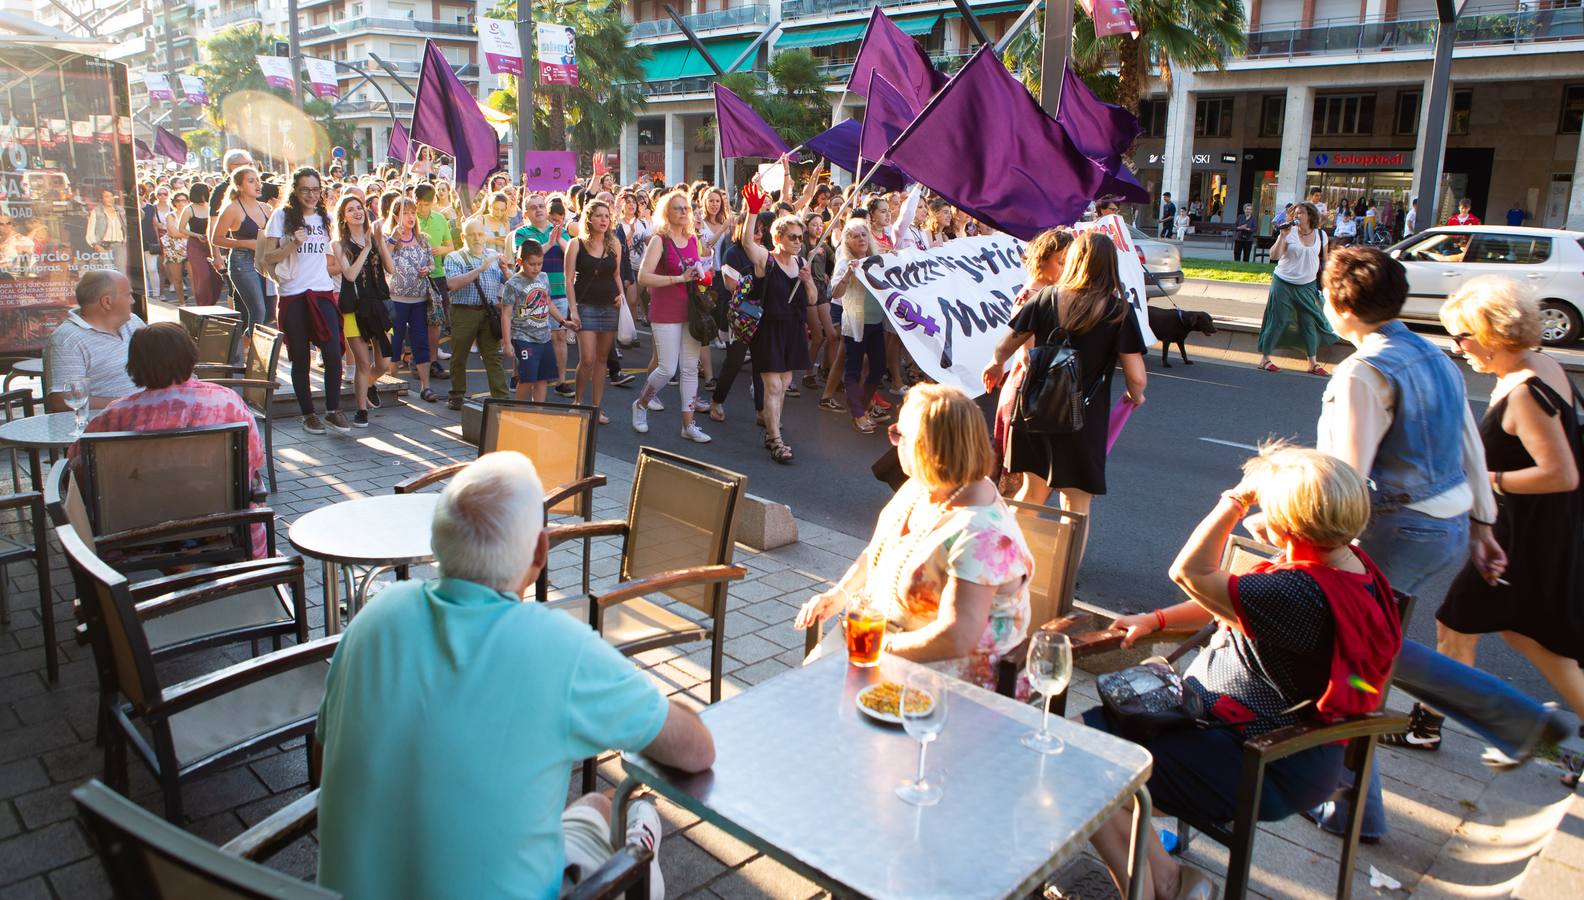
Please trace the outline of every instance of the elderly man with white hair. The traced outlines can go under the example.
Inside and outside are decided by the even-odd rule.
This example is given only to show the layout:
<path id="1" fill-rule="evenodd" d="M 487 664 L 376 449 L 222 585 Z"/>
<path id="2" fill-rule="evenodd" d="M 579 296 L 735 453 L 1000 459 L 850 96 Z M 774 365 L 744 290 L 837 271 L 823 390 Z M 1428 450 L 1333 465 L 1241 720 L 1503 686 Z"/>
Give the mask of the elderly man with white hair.
<path id="1" fill-rule="evenodd" d="M 653 682 L 590 628 L 567 614 L 521 599 L 547 561 L 542 486 L 532 464 L 516 451 L 487 454 L 457 475 L 441 495 L 432 521 L 432 546 L 441 574 L 436 580 L 399 582 L 383 591 L 350 623 L 332 662 L 316 732 L 321 761 L 319 883 L 350 897 L 408 898 L 556 897 L 611 857 L 608 798 L 589 794 L 563 809 L 573 763 L 610 748 L 642 752 L 659 763 L 697 773 L 714 764 L 714 741 L 696 713 L 665 698 Z M 640 801 L 630 806 L 628 838 L 657 848 L 661 824 L 652 802 Z M 664 896 L 657 862 L 651 870 L 651 898 Z"/>

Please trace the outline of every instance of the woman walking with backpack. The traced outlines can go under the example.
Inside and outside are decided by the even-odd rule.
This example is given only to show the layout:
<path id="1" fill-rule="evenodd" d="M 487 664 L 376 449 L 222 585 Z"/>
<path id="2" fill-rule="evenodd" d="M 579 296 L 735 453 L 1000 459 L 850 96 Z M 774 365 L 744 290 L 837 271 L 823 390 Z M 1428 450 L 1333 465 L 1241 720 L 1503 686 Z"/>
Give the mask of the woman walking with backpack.
<path id="1" fill-rule="evenodd" d="M 1127 400 L 1141 407 L 1147 380 L 1143 354 L 1146 349 L 1134 314 L 1122 297 L 1115 246 L 1106 235 L 1093 231 L 1077 236 L 1066 253 L 1059 282 L 1036 293 L 1017 312 L 982 376 L 987 390 L 994 390 L 1001 378 L 1003 363 L 1032 337 L 1037 347 L 1066 344 L 1078 354 L 1080 372 L 1077 388 L 1086 400 L 1081 429 L 1071 433 L 1045 433 L 1014 417 L 1007 439 L 1008 471 L 1027 474 L 1022 499 L 1043 504 L 1053 489 L 1059 494 L 1061 508 L 1088 515 L 1093 497 L 1106 493 L 1105 462 L 1113 370 L 1120 359 L 1125 378 Z"/>

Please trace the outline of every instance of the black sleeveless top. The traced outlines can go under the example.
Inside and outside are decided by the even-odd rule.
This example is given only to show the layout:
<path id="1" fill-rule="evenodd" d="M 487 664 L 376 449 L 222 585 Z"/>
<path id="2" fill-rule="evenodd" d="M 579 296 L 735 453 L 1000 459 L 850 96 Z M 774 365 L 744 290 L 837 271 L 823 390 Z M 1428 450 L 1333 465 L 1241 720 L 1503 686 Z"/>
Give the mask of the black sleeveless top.
<path id="1" fill-rule="evenodd" d="M 587 246 L 580 244 L 575 263 L 576 280 L 575 285 L 576 300 L 579 305 L 598 306 L 614 306 L 617 300 L 617 287 L 615 281 L 617 255 L 611 253 L 608 248 L 603 256 L 595 256 L 588 252 Z"/>

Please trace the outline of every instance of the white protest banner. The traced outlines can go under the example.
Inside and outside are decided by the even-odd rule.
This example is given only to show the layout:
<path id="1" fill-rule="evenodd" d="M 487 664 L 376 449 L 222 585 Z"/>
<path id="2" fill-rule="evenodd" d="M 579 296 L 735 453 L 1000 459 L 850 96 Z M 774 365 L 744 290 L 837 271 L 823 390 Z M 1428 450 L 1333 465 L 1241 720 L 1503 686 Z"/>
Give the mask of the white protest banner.
<path id="1" fill-rule="evenodd" d="M 1127 225 L 1119 215 L 1111 214 L 1093 222 L 1082 222 L 1074 224 L 1071 228 L 1078 234 L 1097 229 L 1111 238 L 1116 247 L 1120 282 L 1125 294 L 1124 298 L 1132 308 L 1146 348 L 1157 341 L 1148 323 L 1147 300 L 1148 296 L 1144 269 L 1135 243 Z"/>
<path id="2" fill-rule="evenodd" d="M 1009 235 L 960 238 L 929 250 L 912 249 L 867 258 L 857 265 L 863 284 L 877 298 L 915 362 L 936 382 L 958 387 L 973 398 L 985 393 L 980 374 L 990 359 L 1013 314 L 1013 301 L 1027 278 L 1022 264 L 1025 242 Z"/>
<path id="3" fill-rule="evenodd" d="M 208 96 L 206 88 L 200 77 L 191 75 L 181 75 L 180 79 L 187 103 L 194 105 L 204 105 L 208 103 Z"/>
<path id="4" fill-rule="evenodd" d="M 339 92 L 334 61 L 311 57 L 303 57 L 303 63 L 307 70 L 310 87 L 315 96 L 321 98 L 335 98 L 339 96 Z"/>
<path id="5" fill-rule="evenodd" d="M 572 26 L 553 24 L 537 24 L 536 29 L 536 44 L 538 60 L 539 80 L 541 84 L 554 84 L 575 85 L 579 84 L 576 57 L 576 34 Z"/>
<path id="6" fill-rule="evenodd" d="M 267 84 L 271 87 L 290 90 L 293 86 L 294 78 L 290 60 L 282 57 L 259 55 L 256 59 Z"/>
<path id="7" fill-rule="evenodd" d="M 479 47 L 484 54 L 489 73 L 522 76 L 525 70 L 515 22 L 503 19 L 482 18 L 478 20 Z"/>
<path id="8" fill-rule="evenodd" d="M 148 97 L 151 102 L 166 101 L 172 101 L 174 97 L 169 81 L 166 75 L 158 73 L 146 72 L 143 77 L 147 91 Z"/>

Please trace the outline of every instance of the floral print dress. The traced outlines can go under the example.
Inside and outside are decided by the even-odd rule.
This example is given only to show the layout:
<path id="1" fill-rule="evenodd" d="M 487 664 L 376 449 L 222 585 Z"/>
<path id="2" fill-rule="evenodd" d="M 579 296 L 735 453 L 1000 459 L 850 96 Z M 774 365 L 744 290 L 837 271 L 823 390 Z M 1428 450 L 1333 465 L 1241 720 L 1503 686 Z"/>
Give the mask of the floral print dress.
<path id="1" fill-rule="evenodd" d="M 836 587 L 848 593 L 865 592 L 896 628 L 913 632 L 936 619 L 944 590 L 950 578 L 996 588 L 987 626 L 975 648 L 964 658 L 928 664 L 933 668 L 993 691 L 996 685 L 995 664 L 1027 637 L 1031 615 L 1028 583 L 1035 562 L 1011 510 L 999 496 L 991 504 L 950 508 L 936 520 L 936 511 L 929 505 L 927 490 L 917 479 L 909 479 L 881 512 L 870 544 Z"/>

